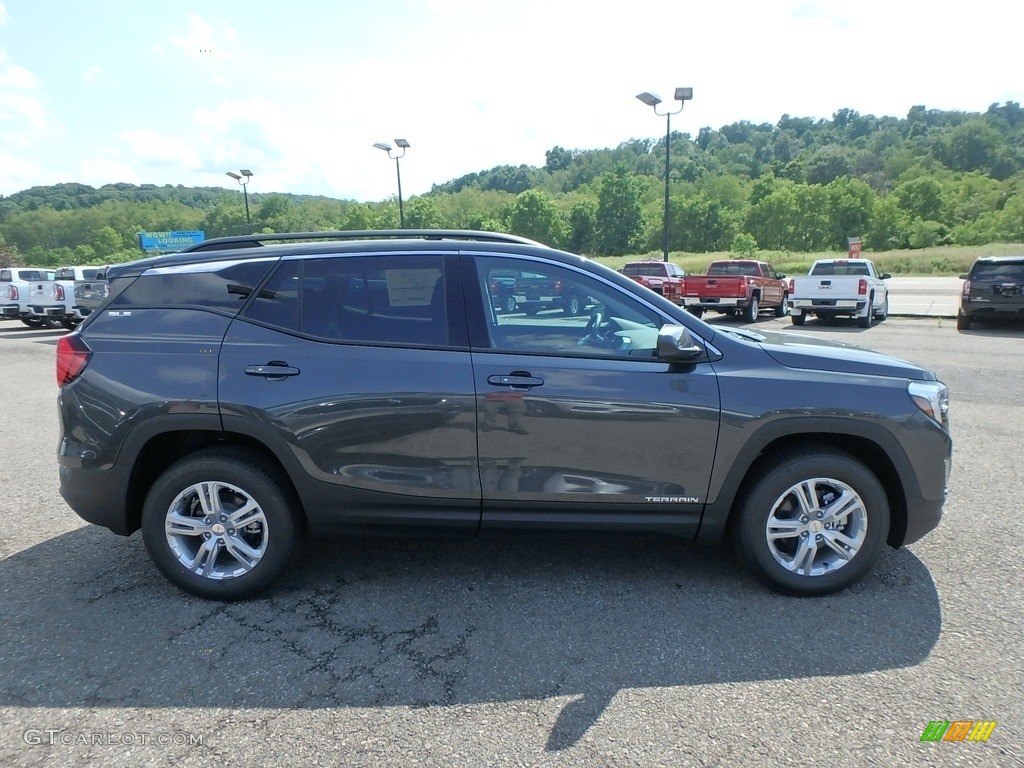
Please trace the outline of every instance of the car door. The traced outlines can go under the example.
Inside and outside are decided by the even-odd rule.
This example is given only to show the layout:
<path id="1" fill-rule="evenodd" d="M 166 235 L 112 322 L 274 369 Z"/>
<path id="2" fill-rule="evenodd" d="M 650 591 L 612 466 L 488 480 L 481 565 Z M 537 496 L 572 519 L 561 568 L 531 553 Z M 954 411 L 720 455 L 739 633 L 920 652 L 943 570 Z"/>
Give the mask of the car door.
<path id="1" fill-rule="evenodd" d="M 608 278 L 601 278 L 568 266 L 529 257 L 466 255 L 463 266 L 469 316 L 477 408 L 479 458 L 483 499 L 483 526 L 511 526 L 544 523 L 566 526 L 607 527 L 636 526 L 688 535 L 695 534 L 708 489 L 719 426 L 719 394 L 714 372 L 708 362 L 685 364 L 664 362 L 655 357 L 658 332 L 668 317 Z M 539 275 L 584 298 L 590 312 L 575 318 L 564 308 L 550 307 L 534 314 L 494 312 L 487 298 L 491 274 L 510 268 Z"/>
<path id="2" fill-rule="evenodd" d="M 474 389 L 457 257 L 434 253 L 408 253 L 286 258 L 227 331 L 220 357 L 220 402 L 225 428 L 261 436 L 290 453 L 302 470 L 300 494 L 316 500 L 314 514 L 320 527 L 411 526 L 439 525 L 477 531 L 481 501 L 476 449 Z"/>

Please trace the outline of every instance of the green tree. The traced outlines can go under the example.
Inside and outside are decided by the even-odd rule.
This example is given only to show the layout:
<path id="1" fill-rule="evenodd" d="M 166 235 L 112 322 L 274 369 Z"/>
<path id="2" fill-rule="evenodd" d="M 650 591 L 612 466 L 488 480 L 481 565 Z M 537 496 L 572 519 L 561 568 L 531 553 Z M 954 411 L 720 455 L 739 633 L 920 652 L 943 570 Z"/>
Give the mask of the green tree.
<path id="1" fill-rule="evenodd" d="M 733 253 L 743 258 L 752 258 L 758 253 L 757 241 L 753 236 L 745 232 L 736 234 L 731 243 L 729 250 Z"/>
<path id="2" fill-rule="evenodd" d="M 540 190 L 527 190 L 516 197 L 505 219 L 508 232 L 542 242 L 553 247 L 562 247 L 568 234 L 568 226 L 549 196 Z"/>
<path id="3" fill-rule="evenodd" d="M 599 186 L 597 217 L 595 236 L 595 249 L 597 253 L 605 255 L 623 255 L 630 252 L 642 230 L 640 191 L 635 177 L 629 171 L 626 165 L 619 163 L 613 170 L 602 175 Z"/>

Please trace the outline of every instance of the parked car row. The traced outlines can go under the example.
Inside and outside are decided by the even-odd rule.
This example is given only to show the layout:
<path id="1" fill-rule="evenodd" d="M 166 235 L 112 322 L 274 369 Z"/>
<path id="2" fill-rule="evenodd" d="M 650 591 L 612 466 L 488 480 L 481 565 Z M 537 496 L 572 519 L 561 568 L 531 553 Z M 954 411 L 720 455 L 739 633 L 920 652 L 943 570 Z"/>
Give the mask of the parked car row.
<path id="1" fill-rule="evenodd" d="M 71 331 L 108 296 L 108 284 L 104 277 L 105 268 L 75 266 L 56 269 L 33 267 L 12 267 L 0 269 L 0 315 L 5 319 L 17 319 L 32 328 L 54 327 L 61 326 Z"/>
<path id="2" fill-rule="evenodd" d="M 563 282 L 551 279 L 543 275 L 525 271 L 497 270 L 489 275 L 490 294 L 495 309 L 508 313 L 522 312 L 528 315 L 536 315 L 539 311 L 557 309 L 567 315 L 575 317 L 581 314 L 593 303 L 591 299 Z"/>

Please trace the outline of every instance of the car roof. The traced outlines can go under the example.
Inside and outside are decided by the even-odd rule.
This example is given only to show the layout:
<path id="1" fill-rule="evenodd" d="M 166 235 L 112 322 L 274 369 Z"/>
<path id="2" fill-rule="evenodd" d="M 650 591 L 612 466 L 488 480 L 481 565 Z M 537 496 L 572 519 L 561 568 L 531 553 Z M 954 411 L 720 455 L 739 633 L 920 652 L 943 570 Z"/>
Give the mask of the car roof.
<path id="1" fill-rule="evenodd" d="M 1024 255 L 1019 256 L 999 256 L 979 257 L 975 263 L 987 264 L 1024 263 Z"/>
<path id="2" fill-rule="evenodd" d="M 356 252 L 361 253 L 373 252 L 420 251 L 426 247 L 435 251 L 463 251 L 469 245 L 478 252 L 508 253 L 511 246 L 515 253 L 541 255 L 569 263 L 590 262 L 585 257 L 549 248 L 538 242 L 513 235 L 471 230 L 368 230 L 360 231 L 314 232 L 261 234 L 211 239 L 175 253 L 155 256 L 110 266 L 106 274 L 107 280 L 141 275 L 150 269 L 211 262 Z"/>

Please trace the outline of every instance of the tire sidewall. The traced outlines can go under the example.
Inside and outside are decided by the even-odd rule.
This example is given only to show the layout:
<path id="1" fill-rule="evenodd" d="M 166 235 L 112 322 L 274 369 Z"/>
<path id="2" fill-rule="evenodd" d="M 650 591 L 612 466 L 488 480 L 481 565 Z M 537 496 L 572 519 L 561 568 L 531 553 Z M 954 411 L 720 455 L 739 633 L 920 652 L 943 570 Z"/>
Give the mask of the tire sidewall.
<path id="1" fill-rule="evenodd" d="M 776 590 L 795 595 L 820 595 L 838 591 L 857 581 L 871 569 L 880 556 L 889 531 L 890 517 L 888 499 L 881 484 L 868 468 L 852 457 L 837 453 L 824 455 L 801 455 L 773 465 L 771 470 L 760 475 L 741 505 L 733 534 L 738 551 L 743 560 L 760 579 Z M 834 479 L 847 484 L 857 492 L 865 506 L 867 523 L 866 537 L 854 559 L 832 573 L 818 576 L 805 576 L 792 573 L 775 560 L 766 540 L 766 526 L 773 505 L 779 497 L 795 484 L 813 477 Z"/>
<path id="2" fill-rule="evenodd" d="M 237 600 L 249 598 L 264 590 L 283 573 L 292 558 L 298 539 L 298 527 L 289 506 L 288 495 L 261 466 L 229 456 L 202 455 L 182 460 L 168 468 L 151 487 L 143 507 L 141 526 L 145 546 L 155 564 L 168 580 L 180 588 L 199 597 L 222 600 Z M 206 579 L 186 569 L 178 560 L 167 541 L 165 530 L 166 516 L 172 502 L 184 489 L 196 483 L 214 481 L 236 485 L 257 502 L 265 515 L 268 537 L 266 551 L 258 564 L 246 574 L 226 580 Z"/>

